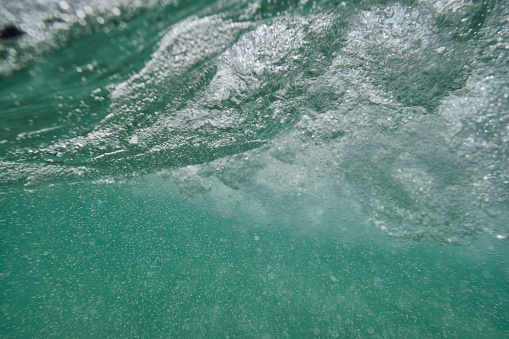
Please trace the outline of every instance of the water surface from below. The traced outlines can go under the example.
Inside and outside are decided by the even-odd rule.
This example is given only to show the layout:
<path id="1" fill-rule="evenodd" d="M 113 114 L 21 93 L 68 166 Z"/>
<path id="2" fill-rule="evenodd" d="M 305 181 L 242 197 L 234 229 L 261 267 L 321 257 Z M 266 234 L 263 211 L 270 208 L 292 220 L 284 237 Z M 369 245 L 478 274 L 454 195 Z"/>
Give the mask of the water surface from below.
<path id="1" fill-rule="evenodd" d="M 191 2 L 116 0 L 104 5 L 102 1 L 24 1 L 0 3 L 0 131 L 1 335 L 5 337 L 88 336 L 135 337 L 423 337 L 500 338 L 509 335 L 509 274 L 507 240 L 509 233 L 509 52 L 509 7 L 505 2 L 477 1 L 418 2 L 342 1 L 209 1 Z"/>

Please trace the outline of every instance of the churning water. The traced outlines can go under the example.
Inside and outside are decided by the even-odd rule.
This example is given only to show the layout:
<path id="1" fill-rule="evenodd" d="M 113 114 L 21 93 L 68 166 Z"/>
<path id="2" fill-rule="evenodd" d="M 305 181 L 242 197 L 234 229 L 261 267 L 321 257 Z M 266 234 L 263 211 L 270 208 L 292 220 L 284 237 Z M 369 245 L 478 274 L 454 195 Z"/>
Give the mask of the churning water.
<path id="1" fill-rule="evenodd" d="M 257 1 L 20 0 L 0 2 L 0 289 L 1 293 L 0 332 L 1 337 L 229 337 L 492 338 L 509 337 L 509 137 L 509 4 L 505 1 L 478 0 L 354 1 L 269 0 Z"/>

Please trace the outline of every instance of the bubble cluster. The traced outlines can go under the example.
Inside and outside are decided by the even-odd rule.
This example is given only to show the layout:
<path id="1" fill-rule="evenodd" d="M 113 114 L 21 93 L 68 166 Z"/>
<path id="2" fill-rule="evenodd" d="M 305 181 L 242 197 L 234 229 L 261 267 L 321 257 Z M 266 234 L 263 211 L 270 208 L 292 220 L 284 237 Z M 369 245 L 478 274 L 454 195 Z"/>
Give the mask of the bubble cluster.
<path id="1" fill-rule="evenodd" d="M 189 16 L 168 27 L 149 26 L 160 35 L 151 55 L 136 71 L 121 79 L 112 76 L 107 85 L 93 90 L 90 95 L 105 114 L 86 131 L 75 132 L 32 152 L 23 147 L 11 152 L 9 169 L 1 180 L 5 182 L 39 178 L 43 182 L 56 167 L 55 173 L 87 173 L 95 178 L 159 172 L 167 173 L 185 196 L 234 194 L 246 210 L 254 201 L 259 214 L 269 216 L 283 210 L 292 222 L 319 227 L 338 227 L 359 215 L 347 210 L 362 210 L 376 227 L 394 236 L 462 243 L 484 232 L 498 239 L 507 238 L 508 182 L 508 143 L 507 6 L 464 1 L 400 3 L 340 4 L 285 1 L 213 6 L 194 16 Z M 64 1 L 52 3 L 60 13 L 74 10 L 77 22 L 101 10 Z M 115 17 L 122 13 L 120 3 L 108 9 Z"/>

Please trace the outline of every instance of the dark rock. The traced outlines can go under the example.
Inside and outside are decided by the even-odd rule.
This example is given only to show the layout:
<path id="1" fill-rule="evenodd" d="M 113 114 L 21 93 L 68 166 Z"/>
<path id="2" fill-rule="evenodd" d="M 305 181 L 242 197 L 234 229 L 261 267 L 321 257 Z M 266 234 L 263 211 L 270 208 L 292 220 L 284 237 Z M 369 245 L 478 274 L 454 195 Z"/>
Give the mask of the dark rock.
<path id="1" fill-rule="evenodd" d="M 16 27 L 17 26 L 11 25 L 7 25 L 0 30 L 0 39 L 12 39 L 17 38 L 24 34 L 25 33 Z"/>

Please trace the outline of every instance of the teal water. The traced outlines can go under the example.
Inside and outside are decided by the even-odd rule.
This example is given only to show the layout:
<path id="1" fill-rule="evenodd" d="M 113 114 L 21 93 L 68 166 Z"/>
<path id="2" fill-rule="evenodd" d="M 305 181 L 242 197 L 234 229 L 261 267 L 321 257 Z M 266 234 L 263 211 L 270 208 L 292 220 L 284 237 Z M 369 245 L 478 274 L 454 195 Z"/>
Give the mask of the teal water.
<path id="1" fill-rule="evenodd" d="M 260 1 L 140 2 L 48 1 L 42 7 L 31 1 L 0 4 L 0 26 L 15 25 L 25 34 L 0 40 L 0 213 L 1 296 L 0 331 L 1 337 L 205 337 L 509 338 L 509 275 L 507 238 L 509 234 L 509 39 L 507 2 Z"/>

